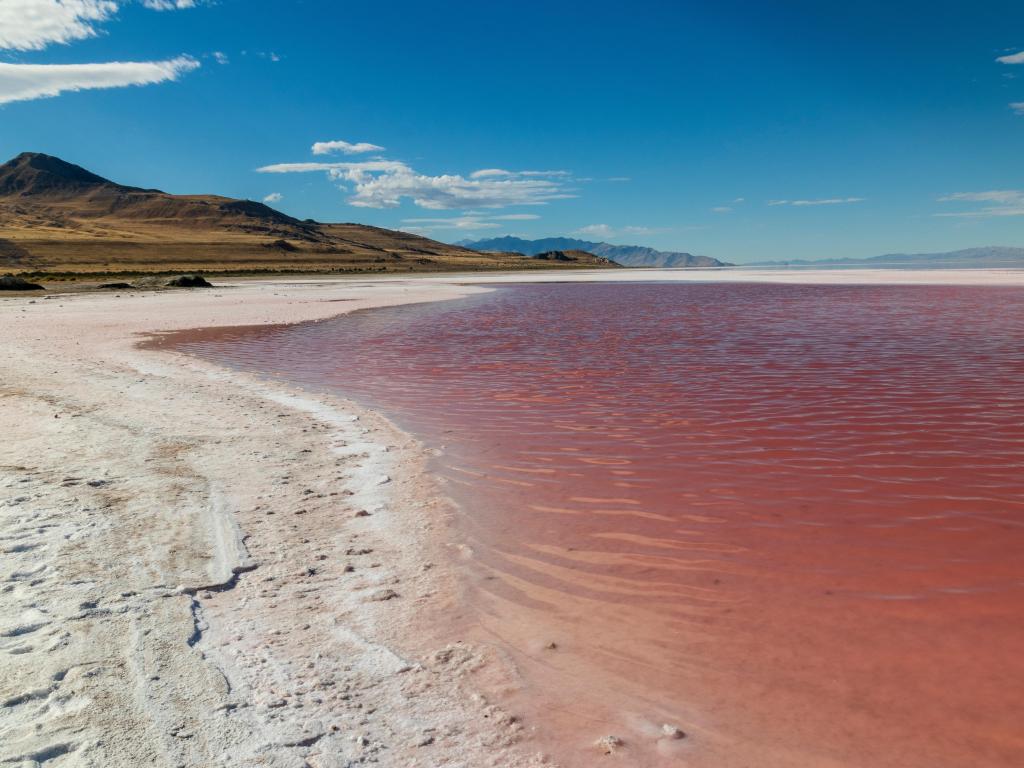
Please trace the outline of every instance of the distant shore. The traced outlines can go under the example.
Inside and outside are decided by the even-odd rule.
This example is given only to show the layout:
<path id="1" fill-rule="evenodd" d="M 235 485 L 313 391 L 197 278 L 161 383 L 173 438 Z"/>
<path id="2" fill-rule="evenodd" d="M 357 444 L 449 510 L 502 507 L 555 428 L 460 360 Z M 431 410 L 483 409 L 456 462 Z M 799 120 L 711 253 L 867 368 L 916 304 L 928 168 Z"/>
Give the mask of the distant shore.
<path id="1" fill-rule="evenodd" d="M 338 399 L 304 393 L 176 354 L 137 347 L 147 334 L 186 329 L 318 321 L 361 309 L 458 298 L 500 283 L 581 280 L 739 280 L 789 283 L 1024 285 L 1024 270 L 701 271 L 648 269 L 605 272 L 484 274 L 327 280 L 296 276 L 269 281 L 237 281 L 202 290 L 0 296 L 5 351 L 0 366 L 0 552 L 4 599 L 0 606 L 0 762 L 33 763 L 68 754 L 82 765 L 129 766 L 345 765 L 360 758 L 394 766 L 447 764 L 513 766 L 541 765 L 529 736 L 537 725 L 496 708 L 486 691 L 516 689 L 522 682 L 498 648 L 461 642 L 464 613 L 448 504 L 426 470 L 424 448 L 379 415 Z"/>

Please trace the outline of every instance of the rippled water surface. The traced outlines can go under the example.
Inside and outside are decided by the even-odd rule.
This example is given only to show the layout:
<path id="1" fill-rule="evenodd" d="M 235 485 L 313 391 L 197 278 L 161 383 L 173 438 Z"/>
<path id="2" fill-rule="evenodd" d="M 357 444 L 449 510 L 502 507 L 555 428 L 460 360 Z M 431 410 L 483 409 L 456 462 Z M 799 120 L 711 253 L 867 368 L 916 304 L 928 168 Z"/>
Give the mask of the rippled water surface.
<path id="1" fill-rule="evenodd" d="M 379 310 L 303 326 L 196 336 L 180 345 L 187 351 L 317 388 L 330 387 L 388 414 L 442 452 L 436 466 L 461 510 L 461 528 L 474 555 L 467 571 L 479 633 L 508 649 L 524 670 L 533 717 L 566 765 L 594 765 L 590 742 L 608 732 L 625 740 L 623 758 L 632 765 L 1015 768 L 1024 764 L 1024 293 L 1011 288 L 660 284 L 515 286 L 456 302 Z M 680 725 L 687 738 L 665 738 L 662 724 Z"/>

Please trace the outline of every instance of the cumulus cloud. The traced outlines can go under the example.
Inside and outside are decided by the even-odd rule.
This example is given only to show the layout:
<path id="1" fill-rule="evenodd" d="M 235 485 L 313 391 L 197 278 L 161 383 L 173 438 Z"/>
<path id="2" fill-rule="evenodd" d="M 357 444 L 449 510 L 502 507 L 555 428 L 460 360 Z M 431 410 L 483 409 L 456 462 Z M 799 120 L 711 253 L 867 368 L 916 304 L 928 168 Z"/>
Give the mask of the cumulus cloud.
<path id="1" fill-rule="evenodd" d="M 977 203 L 983 204 L 980 208 L 964 211 L 935 213 L 936 217 L 967 218 L 987 218 L 1017 216 L 1024 216 L 1024 191 L 1018 190 L 991 190 L 989 191 L 954 193 L 938 198 L 939 202 L 954 202 Z"/>
<path id="2" fill-rule="evenodd" d="M 845 198 L 811 199 L 812 200 L 772 200 L 768 201 L 768 206 L 791 206 L 800 207 L 830 205 L 846 204 L 862 202 L 866 198 L 856 197 L 847 197 Z"/>
<path id="3" fill-rule="evenodd" d="M 263 198 L 263 202 L 268 204 L 273 203 L 279 202 L 283 199 L 284 195 L 278 192 L 274 192 L 267 195 Z"/>
<path id="4" fill-rule="evenodd" d="M 1022 51 L 1017 53 L 999 57 L 995 61 L 1005 64 L 1024 64 L 1024 51 Z"/>
<path id="5" fill-rule="evenodd" d="M 365 142 L 351 143 L 340 140 L 331 141 L 317 142 L 312 145 L 312 153 L 315 155 L 322 155 L 336 153 L 340 153 L 349 155 L 354 154 L 358 154 L 376 151 L 382 151 L 386 148 L 374 144 Z"/>
<path id="6" fill-rule="evenodd" d="M 176 80 L 186 73 L 200 67 L 199 62 L 187 55 L 170 60 L 151 62 L 117 62 L 94 64 L 73 64 L 61 65 L 0 63 L 0 104 L 56 96 L 61 93 L 78 91 L 86 89 L 101 89 L 137 85 L 144 85 Z"/>
<path id="7" fill-rule="evenodd" d="M 214 51 L 212 55 L 218 64 L 225 65 L 229 63 L 229 57 L 224 53 L 220 51 Z"/>
<path id="8" fill-rule="evenodd" d="M 382 159 L 362 162 L 310 163 L 288 163 L 265 166 L 256 170 L 265 173 L 283 173 L 325 171 L 333 181 L 350 183 L 355 192 L 347 199 L 352 206 L 372 208 L 390 208 L 399 206 L 404 198 L 410 199 L 419 207 L 436 210 L 478 208 L 497 208 L 522 205 L 541 205 L 553 200 L 573 197 L 559 180 L 515 177 L 486 178 L 467 178 L 457 174 L 429 175 L 419 173 L 403 162 Z"/>

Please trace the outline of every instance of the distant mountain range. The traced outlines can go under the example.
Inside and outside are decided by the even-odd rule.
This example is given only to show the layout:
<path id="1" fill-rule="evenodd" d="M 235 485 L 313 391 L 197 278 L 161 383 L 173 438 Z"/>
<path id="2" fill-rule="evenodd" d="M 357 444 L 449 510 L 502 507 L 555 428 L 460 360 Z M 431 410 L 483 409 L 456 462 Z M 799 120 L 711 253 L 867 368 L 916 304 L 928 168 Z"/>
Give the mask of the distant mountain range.
<path id="1" fill-rule="evenodd" d="M 872 257 L 811 260 L 787 260 L 756 262 L 743 266 L 869 266 L 879 268 L 931 267 L 964 268 L 1024 267 L 1024 248 L 1012 247 L 988 246 L 941 253 L 895 253 Z"/>
<path id="2" fill-rule="evenodd" d="M 640 246 L 626 245 L 615 245 L 604 242 L 594 242 L 564 237 L 556 237 L 531 240 L 509 236 L 473 241 L 460 241 L 457 245 L 483 252 L 514 252 L 533 257 L 545 252 L 558 251 L 583 251 L 615 262 L 620 265 L 634 267 L 720 267 L 732 265 L 713 258 L 681 252 L 668 252 Z"/>

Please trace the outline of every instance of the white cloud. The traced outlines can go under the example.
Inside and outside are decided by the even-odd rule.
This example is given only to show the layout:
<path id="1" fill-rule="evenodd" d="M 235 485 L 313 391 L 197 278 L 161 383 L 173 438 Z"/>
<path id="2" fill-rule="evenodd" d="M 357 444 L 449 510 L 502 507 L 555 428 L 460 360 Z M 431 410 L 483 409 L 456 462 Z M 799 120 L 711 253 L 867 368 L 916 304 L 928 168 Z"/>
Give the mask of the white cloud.
<path id="1" fill-rule="evenodd" d="M 632 180 L 630 177 L 622 176 L 618 176 L 614 177 L 609 177 L 606 181 L 613 182 L 629 182 Z"/>
<path id="2" fill-rule="evenodd" d="M 400 161 L 374 160 L 365 162 L 307 163 L 288 163 L 265 166 L 256 170 L 266 173 L 280 173 L 326 171 L 332 180 L 348 182 L 354 187 L 354 193 L 347 199 L 350 204 L 357 207 L 380 208 L 397 207 L 406 197 L 422 208 L 437 210 L 478 208 L 497 208 L 521 205 L 539 205 L 554 200 L 572 197 L 558 180 L 533 178 L 466 178 L 455 173 L 436 176 L 421 174 Z"/>
<path id="3" fill-rule="evenodd" d="M 61 93 L 90 89 L 99 89 L 138 85 L 144 85 L 176 80 L 184 74 L 200 67 L 199 62 L 187 55 L 170 60 L 151 62 L 117 62 L 94 64 L 73 64 L 61 65 L 0 63 L 0 104 L 56 96 Z"/>
<path id="4" fill-rule="evenodd" d="M 214 51 L 212 55 L 218 64 L 225 65 L 229 63 L 229 57 L 224 53 L 220 51 Z"/>
<path id="5" fill-rule="evenodd" d="M 728 213 L 733 212 L 734 208 L 730 206 L 718 206 L 711 209 L 714 213 Z"/>
<path id="6" fill-rule="evenodd" d="M 962 202 L 985 203 L 982 207 L 973 210 L 954 212 L 944 212 L 933 214 L 937 217 L 964 218 L 986 218 L 1024 216 L 1024 191 L 1016 190 L 990 190 L 990 191 L 955 193 L 938 198 L 939 202 Z"/>
<path id="7" fill-rule="evenodd" d="M 312 145 L 312 153 L 315 155 L 322 155 L 335 153 L 352 154 L 358 154 L 376 151 L 384 151 L 384 147 L 365 142 L 351 143 L 340 140 L 333 141 L 317 142 Z"/>
<path id="8" fill-rule="evenodd" d="M 998 57 L 995 61 L 1006 64 L 1024 64 L 1024 50 L 1015 54 Z"/>
<path id="9" fill-rule="evenodd" d="M 1015 102 L 1009 104 L 1010 108 L 1018 115 L 1024 115 L 1024 102 Z"/>
<path id="10" fill-rule="evenodd" d="M 770 206 L 791 206 L 800 207 L 830 205 L 846 204 L 862 202 L 866 198 L 856 197 L 847 197 L 845 198 L 836 198 L 805 200 L 771 200 L 766 203 Z"/>
<path id="11" fill-rule="evenodd" d="M 109 20 L 123 3 L 115 0 L 0 0 L 0 49 L 17 50 L 40 50 L 52 44 L 64 44 L 97 36 L 96 25 Z M 195 0 L 143 0 L 143 6 L 155 10 L 166 10 L 190 8 L 196 5 Z"/>
<path id="12" fill-rule="evenodd" d="M 283 199 L 284 195 L 278 192 L 274 192 L 267 195 L 263 198 L 263 203 L 274 203 L 279 202 Z"/>

